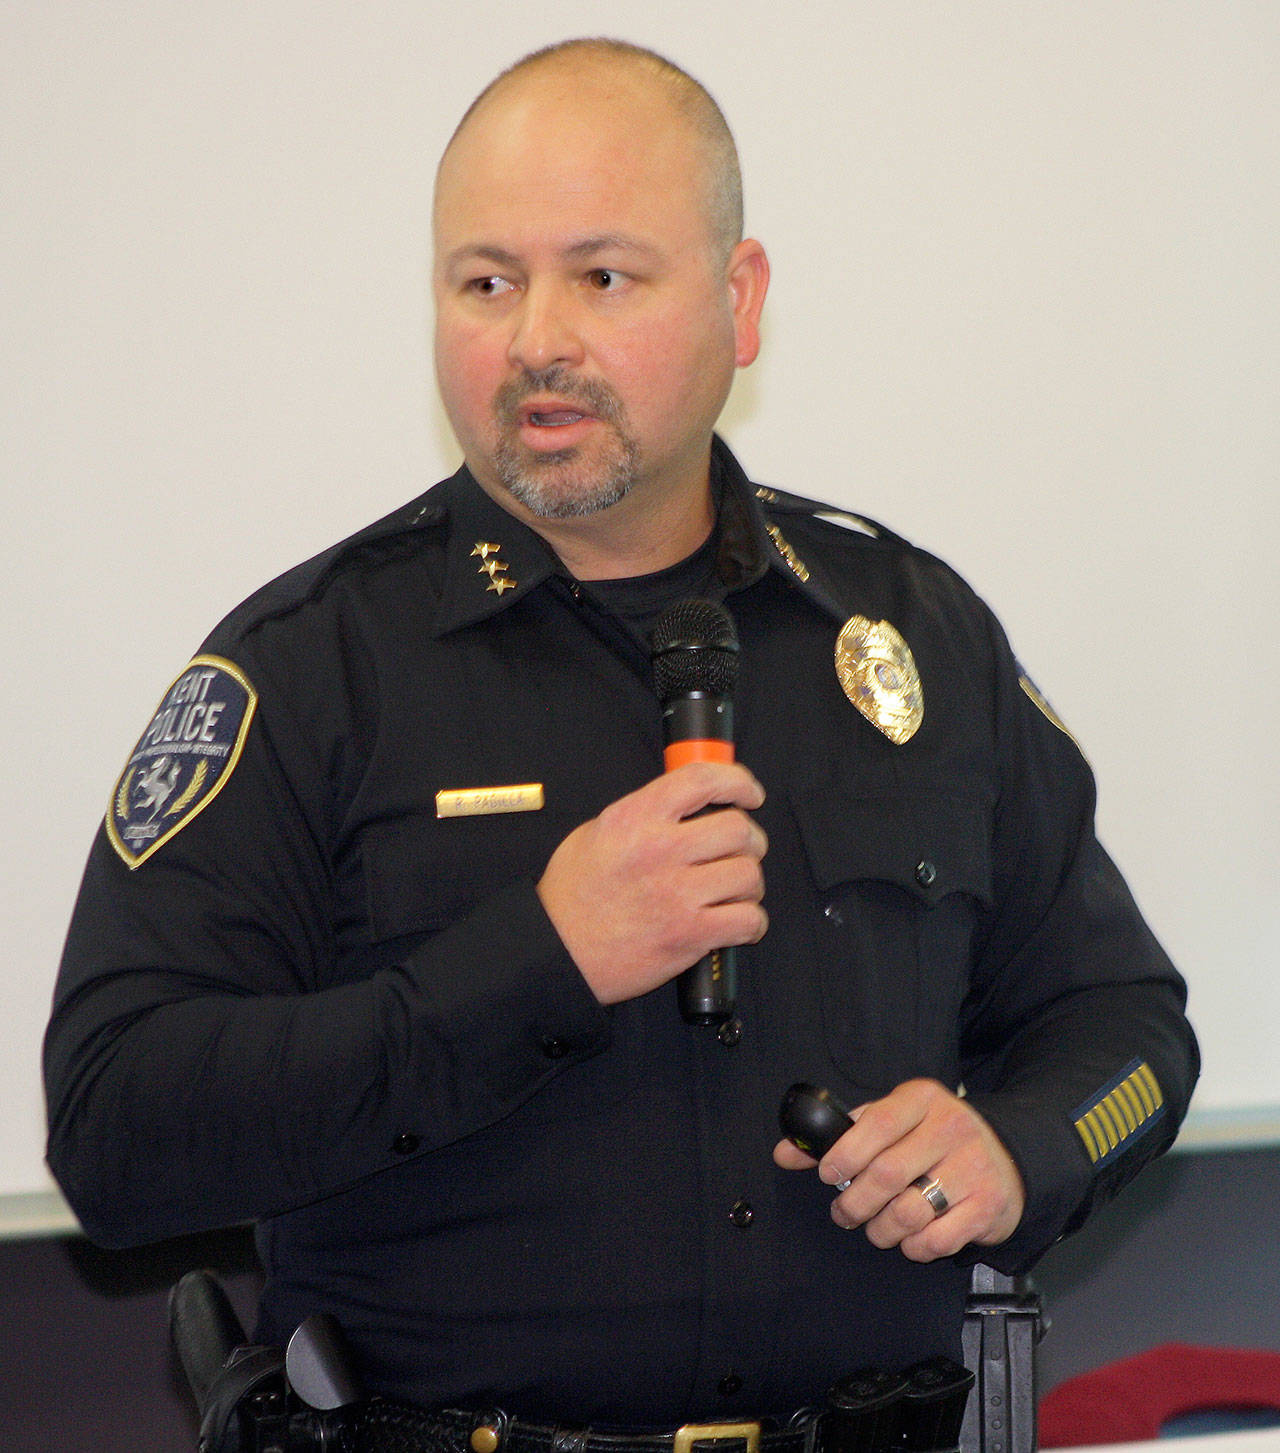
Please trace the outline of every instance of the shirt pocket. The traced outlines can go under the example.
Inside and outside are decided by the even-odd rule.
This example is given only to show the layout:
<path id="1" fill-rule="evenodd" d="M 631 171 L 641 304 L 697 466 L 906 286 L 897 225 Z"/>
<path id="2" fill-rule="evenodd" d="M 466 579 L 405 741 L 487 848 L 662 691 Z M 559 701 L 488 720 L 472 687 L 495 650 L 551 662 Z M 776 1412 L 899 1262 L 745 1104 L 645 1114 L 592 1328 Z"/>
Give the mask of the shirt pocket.
<path id="1" fill-rule="evenodd" d="M 980 915 L 992 903 L 991 811 L 976 794 L 957 793 L 953 785 L 913 784 L 910 789 L 862 795 L 841 789 L 798 793 L 793 803 L 823 925 L 820 978 L 825 1046 L 842 1079 L 871 1096 L 883 1094 L 907 1078 L 930 1075 L 955 1088 L 959 1077 L 959 1026 Z"/>
<path id="2" fill-rule="evenodd" d="M 364 972 L 396 964 L 405 954 L 470 913 L 484 914 L 486 901 L 503 888 L 523 878 L 536 882 L 555 848 L 581 819 L 543 811 L 438 819 L 425 813 L 367 828 L 361 842 L 369 943 L 362 968 Z M 601 1052 L 564 1066 L 500 1122 L 507 1151 L 518 1155 L 521 1135 L 529 1127 L 593 1120 L 612 1111 L 632 1093 L 644 1061 L 643 1027 L 634 1002 L 613 1006 L 610 1042 Z M 464 983 L 483 980 L 486 964 L 458 955 L 441 960 L 438 971 Z M 505 941 L 507 926 L 495 911 L 487 936 L 495 954 L 520 954 L 525 946 Z M 546 986 L 536 962 L 529 969 L 529 1017 L 536 1020 L 545 1006 Z"/>
<path id="3" fill-rule="evenodd" d="M 362 834 L 361 849 L 368 937 L 373 943 L 400 942 L 437 932 L 482 906 L 486 897 L 524 877 L 536 882 L 555 848 L 578 822 L 542 809 L 537 811 L 442 818 L 421 814 L 371 826 Z"/>

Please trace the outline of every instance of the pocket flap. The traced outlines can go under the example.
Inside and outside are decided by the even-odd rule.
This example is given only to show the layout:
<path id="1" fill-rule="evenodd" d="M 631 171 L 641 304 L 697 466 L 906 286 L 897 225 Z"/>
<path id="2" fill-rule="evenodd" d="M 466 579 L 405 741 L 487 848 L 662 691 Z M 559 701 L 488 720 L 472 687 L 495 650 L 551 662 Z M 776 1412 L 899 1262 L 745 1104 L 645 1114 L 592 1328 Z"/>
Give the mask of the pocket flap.
<path id="1" fill-rule="evenodd" d="M 855 795 L 839 789 L 813 790 L 793 795 L 793 803 L 815 883 L 820 890 L 828 890 L 843 882 L 874 880 L 896 885 L 927 904 L 953 893 L 965 893 L 989 906 L 992 900 L 989 812 L 978 798 L 941 788 L 936 793 L 916 786 L 909 791 Z"/>

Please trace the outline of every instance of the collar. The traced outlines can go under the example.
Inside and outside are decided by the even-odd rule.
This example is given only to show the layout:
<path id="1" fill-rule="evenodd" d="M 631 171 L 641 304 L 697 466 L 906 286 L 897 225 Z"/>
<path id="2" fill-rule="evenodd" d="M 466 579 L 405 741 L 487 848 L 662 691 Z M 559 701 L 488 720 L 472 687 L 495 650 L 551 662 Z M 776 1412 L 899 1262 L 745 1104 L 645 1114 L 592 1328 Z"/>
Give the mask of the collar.
<path id="1" fill-rule="evenodd" d="M 568 580 L 567 572 L 546 541 L 492 500 L 464 467 L 431 492 L 432 502 L 442 508 L 448 520 L 445 580 L 433 633 L 437 637 L 504 612 L 554 576 Z M 711 455 L 712 485 L 720 500 L 717 571 L 725 596 L 749 587 L 772 570 L 834 619 L 841 620 L 849 613 L 840 607 L 838 595 L 819 564 L 800 559 L 766 512 L 766 504 L 776 497 L 773 491 L 753 485 L 726 444 L 715 435 Z"/>
<path id="2" fill-rule="evenodd" d="M 445 580 L 433 634 L 439 636 L 505 611 L 555 574 L 565 576 L 563 565 L 542 538 L 498 505 L 483 491 L 465 466 L 433 491 L 440 499 L 448 518 Z"/>
<path id="3" fill-rule="evenodd" d="M 718 436 L 713 437 L 712 468 L 721 488 L 719 574 L 727 592 L 745 588 L 772 570 L 824 612 L 841 622 L 850 613 L 840 604 L 840 593 L 820 563 L 800 558 L 767 512 L 767 506 L 780 498 L 778 492 L 751 482 L 730 450 Z"/>

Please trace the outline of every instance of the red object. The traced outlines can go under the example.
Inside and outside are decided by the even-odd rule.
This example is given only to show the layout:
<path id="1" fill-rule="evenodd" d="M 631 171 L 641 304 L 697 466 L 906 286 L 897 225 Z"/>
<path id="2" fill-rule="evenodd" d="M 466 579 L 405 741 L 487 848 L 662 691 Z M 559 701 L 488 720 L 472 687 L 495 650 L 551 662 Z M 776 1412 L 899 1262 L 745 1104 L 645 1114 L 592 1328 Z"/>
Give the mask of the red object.
<path id="1" fill-rule="evenodd" d="M 664 751 L 664 765 L 667 772 L 689 762 L 704 761 L 734 762 L 735 758 L 734 746 L 732 742 L 713 739 L 682 739 L 668 744 Z"/>
<path id="2" fill-rule="evenodd" d="M 1039 1446 L 1046 1448 L 1156 1439 L 1166 1421 L 1183 1414 L 1214 1409 L 1280 1409 L 1280 1351 L 1223 1348 L 1169 1343 L 1071 1378 L 1053 1389 L 1041 1401 L 1039 1411 Z"/>

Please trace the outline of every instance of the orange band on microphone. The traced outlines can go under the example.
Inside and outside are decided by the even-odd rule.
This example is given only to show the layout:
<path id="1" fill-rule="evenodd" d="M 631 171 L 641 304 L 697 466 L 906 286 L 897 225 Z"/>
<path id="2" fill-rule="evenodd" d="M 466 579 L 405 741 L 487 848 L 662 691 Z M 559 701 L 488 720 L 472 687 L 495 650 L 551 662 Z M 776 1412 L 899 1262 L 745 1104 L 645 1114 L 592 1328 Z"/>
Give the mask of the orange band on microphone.
<path id="1" fill-rule="evenodd" d="M 687 739 L 669 743 L 664 750 L 665 771 L 672 771 L 687 763 L 698 761 L 710 761 L 732 763 L 735 759 L 733 742 L 713 739 Z"/>

